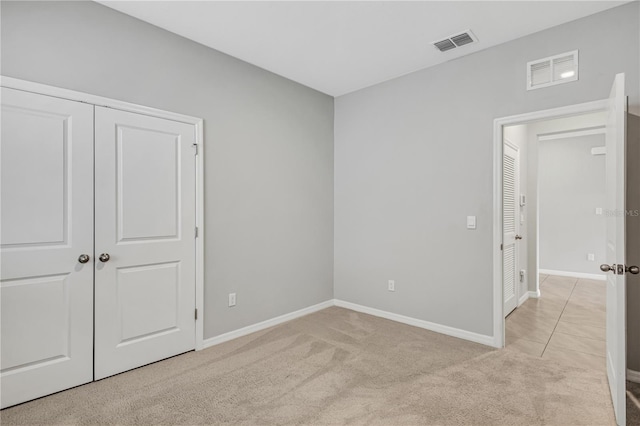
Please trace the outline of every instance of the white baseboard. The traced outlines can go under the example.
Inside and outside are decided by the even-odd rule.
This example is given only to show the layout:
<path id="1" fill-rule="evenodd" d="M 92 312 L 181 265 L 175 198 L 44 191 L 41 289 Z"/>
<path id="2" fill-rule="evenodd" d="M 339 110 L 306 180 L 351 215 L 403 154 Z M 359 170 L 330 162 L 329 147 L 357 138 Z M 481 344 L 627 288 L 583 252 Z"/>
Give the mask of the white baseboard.
<path id="1" fill-rule="evenodd" d="M 203 349 L 217 345 L 252 333 L 257 332 L 312 313 L 334 306 L 341 307 L 355 311 L 364 313 L 443 334 L 493 347 L 497 347 L 493 336 L 489 336 L 426 321 L 368 307 L 336 299 L 333 299 L 305 308 L 251 325 L 204 340 L 203 345 Z"/>
<path id="2" fill-rule="evenodd" d="M 549 275 L 561 276 L 566 277 L 581 278 L 588 279 L 606 281 L 606 275 L 602 274 L 595 274 L 575 272 L 562 271 L 542 269 L 538 269 L 540 274 Z"/>
<path id="3" fill-rule="evenodd" d="M 637 383 L 640 383 L 640 372 L 638 371 L 627 369 L 626 372 L 626 379 L 629 381 Z"/>
<path id="4" fill-rule="evenodd" d="M 528 294 L 529 294 L 529 298 L 540 298 L 541 294 L 539 289 L 535 291 L 529 291 Z"/>
<path id="5" fill-rule="evenodd" d="M 530 296 L 530 292 L 525 292 L 520 298 L 518 302 L 518 307 L 520 306 L 528 300 Z"/>
<path id="6" fill-rule="evenodd" d="M 334 301 L 333 299 L 286 314 L 267 320 L 210 338 L 204 340 L 203 344 L 203 348 L 207 348 L 234 339 L 259 331 L 263 330 L 306 315 L 334 306 Z"/>
<path id="7" fill-rule="evenodd" d="M 454 337 L 463 339 L 493 347 L 497 347 L 493 336 L 482 335 L 464 330 L 438 324 L 397 314 L 344 301 L 335 299 L 335 306 L 341 307 L 363 313 L 414 326 Z"/>

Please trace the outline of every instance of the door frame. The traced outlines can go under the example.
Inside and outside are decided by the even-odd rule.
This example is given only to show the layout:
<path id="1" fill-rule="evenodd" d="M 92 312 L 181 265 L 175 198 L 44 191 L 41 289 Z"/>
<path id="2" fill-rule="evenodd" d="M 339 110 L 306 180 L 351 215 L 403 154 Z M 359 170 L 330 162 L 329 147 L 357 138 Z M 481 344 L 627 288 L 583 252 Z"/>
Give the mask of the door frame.
<path id="1" fill-rule="evenodd" d="M 196 266 L 195 289 L 195 307 L 198 313 L 195 326 L 195 351 L 204 349 L 204 329 L 203 322 L 204 316 L 203 301 L 204 293 L 203 289 L 204 281 L 204 149 L 203 119 L 196 117 L 166 111 L 158 109 L 86 93 L 4 76 L 0 76 L 0 86 L 13 89 L 79 102 L 165 119 L 171 120 L 193 125 L 195 130 L 195 140 L 197 145 L 196 166 L 196 191 L 195 222 L 199 233 L 195 239 L 195 256 Z"/>
<path id="2" fill-rule="evenodd" d="M 505 345 L 505 325 L 503 295 L 503 263 L 501 246 L 503 242 L 502 189 L 503 167 L 502 169 L 504 127 L 514 125 L 525 124 L 537 121 L 554 119 L 603 111 L 608 108 L 608 99 L 601 100 L 537 111 L 499 118 L 495 118 L 493 125 L 493 223 L 493 246 L 492 250 L 493 262 L 493 337 L 492 346 L 502 349 Z"/>

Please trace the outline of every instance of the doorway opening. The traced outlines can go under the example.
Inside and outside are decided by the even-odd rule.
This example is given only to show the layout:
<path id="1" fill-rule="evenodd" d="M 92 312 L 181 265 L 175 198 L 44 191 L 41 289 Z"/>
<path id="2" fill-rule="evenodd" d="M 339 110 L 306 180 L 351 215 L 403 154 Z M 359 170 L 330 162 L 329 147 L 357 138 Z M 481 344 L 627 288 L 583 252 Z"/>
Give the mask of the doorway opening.
<path id="1" fill-rule="evenodd" d="M 516 125 L 533 125 L 539 122 L 564 118 L 573 119 L 582 115 L 602 112 L 606 114 L 605 155 L 605 184 L 606 200 L 603 218 L 605 225 L 605 262 L 599 268 L 606 273 L 605 298 L 605 365 L 613 407 L 618 425 L 626 422 L 625 390 L 626 370 L 626 273 L 636 274 L 640 269 L 633 265 L 626 265 L 625 245 L 626 225 L 626 176 L 627 98 L 625 94 L 625 74 L 617 74 L 614 79 L 608 99 L 519 115 L 494 120 L 494 146 L 493 267 L 494 345 L 502 348 L 505 344 L 505 301 L 511 293 L 505 292 L 505 265 L 511 270 L 518 267 L 502 261 L 510 258 L 503 253 L 504 244 L 509 242 L 504 236 L 508 232 L 515 238 L 517 229 L 509 228 L 511 222 L 521 220 L 515 205 L 517 201 L 514 197 L 510 206 L 503 198 L 503 181 L 507 182 L 509 176 L 506 163 L 503 171 L 505 128 Z M 532 280 L 535 284 L 535 297 L 541 288 L 538 272 L 540 268 L 539 244 L 535 241 L 535 275 Z M 584 128 L 578 132 L 595 131 L 599 125 Z M 535 239 L 539 238 L 539 230 L 535 229 Z M 503 210 L 512 215 L 503 217 Z M 558 137 L 553 131 L 547 136 Z M 518 285 L 512 284 L 516 290 Z"/>
<path id="2" fill-rule="evenodd" d="M 605 245 L 606 233 L 604 217 L 606 200 L 605 173 L 605 137 L 608 112 L 600 111 L 506 126 L 503 131 L 503 262 L 505 333 L 505 346 L 531 355 L 561 362 L 579 363 L 590 369 L 606 372 L 605 328 L 606 276 L 598 266 L 606 261 Z"/>

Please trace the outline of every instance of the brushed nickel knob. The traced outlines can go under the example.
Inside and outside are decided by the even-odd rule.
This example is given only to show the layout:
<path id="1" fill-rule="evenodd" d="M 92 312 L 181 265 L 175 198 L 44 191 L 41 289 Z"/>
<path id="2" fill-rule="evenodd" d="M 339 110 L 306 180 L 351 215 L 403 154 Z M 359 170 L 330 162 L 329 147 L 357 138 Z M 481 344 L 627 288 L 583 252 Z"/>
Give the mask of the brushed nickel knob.
<path id="1" fill-rule="evenodd" d="M 611 271 L 615 273 L 616 267 L 615 265 L 610 265 L 604 264 L 600 265 L 600 266 L 601 271 L 606 272 L 607 272 Z"/>
<path id="2" fill-rule="evenodd" d="M 627 271 L 632 274 L 636 275 L 640 273 L 640 268 L 637 266 L 631 266 L 627 268 Z"/>
<path id="3" fill-rule="evenodd" d="M 78 259 L 78 262 L 84 264 L 90 261 L 90 256 L 86 254 L 81 254 Z"/>
<path id="4" fill-rule="evenodd" d="M 108 262 L 110 259 L 110 255 L 107 253 L 103 253 L 99 256 L 99 260 L 102 262 Z"/>

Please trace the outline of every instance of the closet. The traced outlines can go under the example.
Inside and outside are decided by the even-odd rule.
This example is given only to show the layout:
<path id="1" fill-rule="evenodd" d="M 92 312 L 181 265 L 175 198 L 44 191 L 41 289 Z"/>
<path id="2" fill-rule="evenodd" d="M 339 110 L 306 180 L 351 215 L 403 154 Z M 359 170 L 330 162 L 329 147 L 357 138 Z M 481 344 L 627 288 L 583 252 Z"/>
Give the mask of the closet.
<path id="1" fill-rule="evenodd" d="M 1 366 L 1 400 L 3 408 L 121 372 L 194 349 L 196 338 L 196 180 L 197 130 L 193 124 L 3 87 L 1 126 Z"/>

